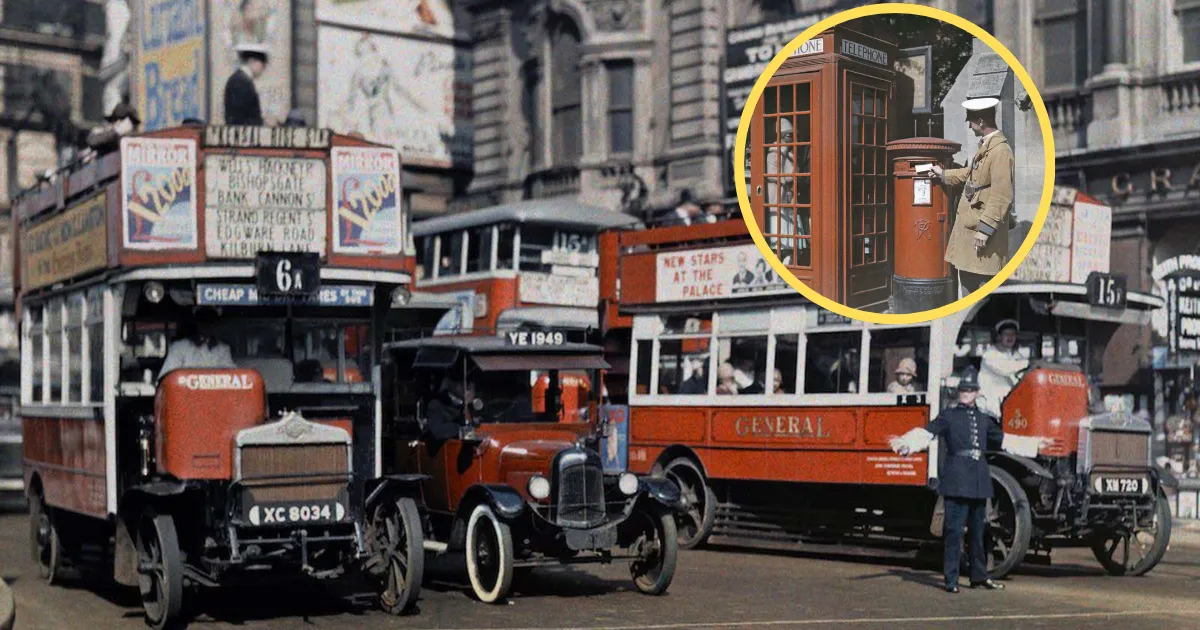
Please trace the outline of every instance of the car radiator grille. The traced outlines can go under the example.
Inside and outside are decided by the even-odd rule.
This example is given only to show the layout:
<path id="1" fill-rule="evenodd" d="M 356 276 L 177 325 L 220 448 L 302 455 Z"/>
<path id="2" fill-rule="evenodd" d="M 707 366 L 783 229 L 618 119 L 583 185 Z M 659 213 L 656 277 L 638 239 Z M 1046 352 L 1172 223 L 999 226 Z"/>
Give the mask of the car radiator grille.
<path id="1" fill-rule="evenodd" d="M 562 466 L 559 473 L 558 510 L 557 523 L 564 526 L 581 527 L 589 527 L 602 523 L 606 514 L 603 489 L 603 472 L 597 465 L 586 463 L 573 463 Z"/>
<path id="2" fill-rule="evenodd" d="M 305 444 L 301 445 L 246 445 L 241 448 L 241 481 L 257 502 L 290 502 L 312 500 L 325 500 L 335 498 L 347 485 L 349 471 L 348 448 L 346 444 Z"/>
<path id="3" fill-rule="evenodd" d="M 1144 467 L 1148 465 L 1150 460 L 1148 450 L 1149 446 L 1147 437 L 1144 433 L 1109 431 L 1092 431 L 1090 438 L 1090 454 L 1092 467 L 1118 466 L 1126 467 L 1131 466 Z"/>

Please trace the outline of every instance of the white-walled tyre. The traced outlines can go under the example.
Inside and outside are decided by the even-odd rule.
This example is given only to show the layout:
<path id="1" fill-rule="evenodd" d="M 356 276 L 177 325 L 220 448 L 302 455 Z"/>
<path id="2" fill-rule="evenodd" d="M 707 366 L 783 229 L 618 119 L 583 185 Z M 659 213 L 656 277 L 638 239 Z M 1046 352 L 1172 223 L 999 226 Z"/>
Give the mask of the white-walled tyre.
<path id="1" fill-rule="evenodd" d="M 503 600 L 510 592 L 513 576 L 514 553 L 510 527 L 498 519 L 488 505 L 480 504 L 471 512 L 467 525 L 465 546 L 468 575 L 475 596 L 484 603 L 495 603 Z"/>

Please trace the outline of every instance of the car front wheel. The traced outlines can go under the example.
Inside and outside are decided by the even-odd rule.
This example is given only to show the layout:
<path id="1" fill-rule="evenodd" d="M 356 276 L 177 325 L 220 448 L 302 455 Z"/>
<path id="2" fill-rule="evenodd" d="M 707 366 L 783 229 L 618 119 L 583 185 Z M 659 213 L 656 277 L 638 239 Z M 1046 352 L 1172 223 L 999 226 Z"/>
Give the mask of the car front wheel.
<path id="1" fill-rule="evenodd" d="M 657 513 L 639 509 L 628 520 L 638 529 L 634 545 L 640 557 L 631 564 L 631 572 L 635 585 L 641 593 L 652 595 L 660 595 L 665 593 L 672 582 L 676 567 L 679 544 L 675 518 L 671 513 Z"/>
<path id="2" fill-rule="evenodd" d="M 468 520 L 465 545 L 468 574 L 475 596 L 483 603 L 496 603 L 502 601 L 511 589 L 514 567 L 514 552 L 510 528 L 497 517 L 488 505 L 480 504 L 474 508 Z"/>

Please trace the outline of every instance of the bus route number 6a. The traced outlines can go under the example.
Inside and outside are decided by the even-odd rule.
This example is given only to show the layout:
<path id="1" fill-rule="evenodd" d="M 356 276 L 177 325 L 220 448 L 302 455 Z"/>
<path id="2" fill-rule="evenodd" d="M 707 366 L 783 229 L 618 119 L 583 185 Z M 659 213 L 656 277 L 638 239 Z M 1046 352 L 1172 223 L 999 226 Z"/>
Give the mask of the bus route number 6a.
<path id="1" fill-rule="evenodd" d="M 315 253 L 280 253 L 268 252 L 259 254 L 257 261 L 256 278 L 259 292 L 268 295 L 313 295 L 319 288 L 320 281 L 319 266 L 319 255 Z"/>

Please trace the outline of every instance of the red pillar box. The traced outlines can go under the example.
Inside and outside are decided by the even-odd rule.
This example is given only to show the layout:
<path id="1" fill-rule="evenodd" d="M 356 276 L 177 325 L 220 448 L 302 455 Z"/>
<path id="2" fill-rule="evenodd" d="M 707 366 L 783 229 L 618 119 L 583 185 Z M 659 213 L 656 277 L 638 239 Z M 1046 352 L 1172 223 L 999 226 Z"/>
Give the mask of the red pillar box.
<path id="1" fill-rule="evenodd" d="M 952 286 L 948 264 L 944 259 L 950 227 L 948 212 L 949 199 L 927 166 L 936 163 L 946 166 L 962 145 L 942 138 L 920 137 L 896 140 L 888 143 L 889 156 L 893 163 L 894 193 L 894 268 L 891 313 L 921 312 L 939 307 L 952 301 Z"/>

